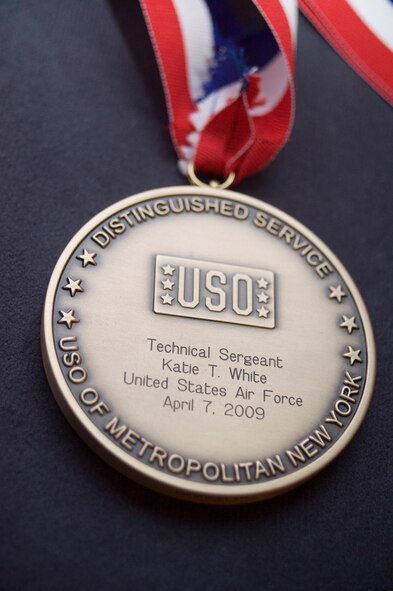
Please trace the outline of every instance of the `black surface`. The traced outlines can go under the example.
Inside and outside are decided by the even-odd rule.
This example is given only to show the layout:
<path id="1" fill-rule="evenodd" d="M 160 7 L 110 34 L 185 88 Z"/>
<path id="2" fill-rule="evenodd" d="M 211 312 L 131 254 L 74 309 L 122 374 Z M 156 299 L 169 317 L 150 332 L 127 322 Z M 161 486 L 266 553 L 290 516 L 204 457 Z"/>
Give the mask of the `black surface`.
<path id="1" fill-rule="evenodd" d="M 379 371 L 374 400 L 364 424 L 352 443 L 332 465 L 304 486 L 280 498 L 250 506 L 226 508 L 191 505 L 157 495 L 122 477 L 96 457 L 72 430 L 57 407 L 42 369 L 39 340 L 40 315 L 49 276 L 59 255 L 70 238 L 91 215 L 124 196 L 149 188 L 181 183 L 167 131 L 165 109 L 157 71 L 136 0 L 107 2 L 3 0 L 0 5 L 1 279 L 2 378 L 1 399 L 1 590 L 141 589 L 386 590 L 392 588 L 392 457 L 391 322 L 392 180 L 393 118 L 391 108 L 345 65 L 304 19 L 300 23 L 297 80 L 297 118 L 292 140 L 268 170 L 243 183 L 238 189 L 271 202 L 305 223 L 333 249 L 352 274 L 364 296 L 375 326 L 379 355 Z"/>

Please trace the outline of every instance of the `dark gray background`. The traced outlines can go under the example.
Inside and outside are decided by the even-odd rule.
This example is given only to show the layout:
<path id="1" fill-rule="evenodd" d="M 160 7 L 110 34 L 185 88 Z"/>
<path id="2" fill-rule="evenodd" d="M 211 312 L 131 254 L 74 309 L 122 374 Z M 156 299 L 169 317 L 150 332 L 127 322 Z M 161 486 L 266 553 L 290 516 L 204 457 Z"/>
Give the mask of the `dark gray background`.
<path id="1" fill-rule="evenodd" d="M 368 305 L 376 333 L 379 363 L 377 387 L 368 416 L 353 442 L 331 466 L 304 486 L 283 497 L 250 506 L 229 508 L 192 505 L 157 495 L 122 477 L 96 457 L 72 430 L 57 408 L 42 369 L 39 340 L 40 314 L 48 281 L 56 260 L 70 238 L 94 213 L 125 196 L 149 188 L 181 183 L 166 126 L 167 117 L 154 59 L 136 0 L 88 1 L 3 0 L 0 4 L 1 288 L 1 477 L 1 588 L 6 590 L 141 589 L 387 590 L 392 588 L 392 451 L 391 328 L 392 174 L 393 120 L 391 108 L 350 70 L 303 18 L 300 22 L 297 76 L 297 117 L 292 139 L 276 161 L 266 170 L 238 187 L 283 209 L 306 224 L 332 248 L 352 274 Z"/>

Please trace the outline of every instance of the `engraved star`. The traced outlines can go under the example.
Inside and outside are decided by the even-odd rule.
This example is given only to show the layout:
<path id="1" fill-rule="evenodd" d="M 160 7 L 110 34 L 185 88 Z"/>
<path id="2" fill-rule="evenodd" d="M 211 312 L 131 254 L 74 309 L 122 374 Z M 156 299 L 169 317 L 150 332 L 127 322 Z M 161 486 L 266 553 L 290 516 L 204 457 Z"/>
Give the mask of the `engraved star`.
<path id="1" fill-rule="evenodd" d="M 339 286 L 333 287 L 334 286 L 329 286 L 330 291 L 329 298 L 331 299 L 335 299 L 340 303 L 342 302 L 343 298 L 347 295 L 343 290 L 340 284 Z"/>
<path id="2" fill-rule="evenodd" d="M 74 311 L 75 310 L 71 309 L 67 312 L 63 311 L 64 310 L 59 310 L 59 313 L 62 317 L 58 320 L 58 324 L 66 324 L 68 329 L 70 329 L 71 328 L 73 323 L 79 323 L 79 319 L 75 316 L 74 315 Z"/>
<path id="3" fill-rule="evenodd" d="M 267 288 L 269 284 L 264 278 L 261 278 L 257 280 L 258 288 L 261 289 L 265 289 Z"/>
<path id="4" fill-rule="evenodd" d="M 81 260 L 82 262 L 82 266 L 85 267 L 89 264 L 95 265 L 96 267 L 97 263 L 94 258 L 98 255 L 95 253 L 91 253 L 84 249 L 82 254 L 77 256 L 76 258 Z"/>
<path id="5" fill-rule="evenodd" d="M 263 306 L 260 307 L 262 308 L 257 308 L 257 310 L 259 317 L 267 318 L 267 317 L 270 312 L 268 309 Z"/>
<path id="6" fill-rule="evenodd" d="M 77 292 L 84 292 L 84 290 L 81 286 L 81 280 L 79 279 L 75 280 L 71 279 L 73 278 L 67 277 L 68 284 L 62 286 L 62 289 L 66 290 L 70 290 L 69 291 L 72 297 L 74 297 Z"/>
<path id="7" fill-rule="evenodd" d="M 348 351 L 342 355 L 347 358 L 348 358 L 351 366 L 356 362 L 362 363 L 362 360 L 360 356 L 361 351 L 359 350 L 355 350 L 350 346 L 348 346 Z"/>
<path id="8" fill-rule="evenodd" d="M 267 303 L 269 299 L 269 297 L 266 293 L 262 292 L 258 294 L 257 293 L 258 302 L 261 303 Z"/>
<path id="9" fill-rule="evenodd" d="M 174 282 L 168 279 L 161 281 L 161 282 L 165 290 L 172 290 L 174 283 Z"/>
<path id="10" fill-rule="evenodd" d="M 170 275 L 172 276 L 175 269 L 175 268 L 168 264 L 167 265 L 162 267 L 163 271 L 164 271 L 164 275 Z"/>
<path id="11" fill-rule="evenodd" d="M 350 317 L 350 318 L 345 315 L 342 316 L 343 320 L 343 321 L 340 325 L 340 327 L 346 328 L 349 334 L 351 334 L 354 329 L 359 329 L 359 328 L 356 323 L 355 318 L 354 316 Z"/>
<path id="12" fill-rule="evenodd" d="M 162 302 L 163 304 L 167 304 L 172 305 L 172 301 L 174 298 L 168 294 L 164 294 L 166 295 L 161 295 Z"/>

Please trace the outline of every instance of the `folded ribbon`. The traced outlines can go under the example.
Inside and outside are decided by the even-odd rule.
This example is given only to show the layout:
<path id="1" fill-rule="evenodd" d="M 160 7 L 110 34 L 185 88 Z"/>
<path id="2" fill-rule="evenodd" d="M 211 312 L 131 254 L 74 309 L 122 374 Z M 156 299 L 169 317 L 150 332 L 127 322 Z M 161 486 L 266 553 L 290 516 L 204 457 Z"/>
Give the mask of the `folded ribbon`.
<path id="1" fill-rule="evenodd" d="M 181 170 L 185 172 L 187 162 L 193 161 L 197 172 L 225 178 L 231 171 L 235 171 L 237 181 L 257 171 L 273 159 L 287 139 L 292 125 L 294 110 L 294 65 L 297 13 L 296 0 L 261 0 L 237 2 L 230 0 L 142 0 L 142 5 L 156 54 L 166 95 L 172 137 L 178 154 Z"/>
<path id="2" fill-rule="evenodd" d="M 178 154 L 180 168 L 185 174 L 188 162 L 193 162 L 196 172 L 225 179 L 230 172 L 236 172 L 236 183 L 266 166 L 277 154 L 288 138 L 293 123 L 295 102 L 294 75 L 297 23 L 297 0 L 140 0 L 155 50 L 166 95 L 172 139 Z M 300 4 L 305 13 L 320 30 L 344 56 L 386 99 L 392 101 L 393 91 L 393 41 L 392 37 L 393 25 L 390 31 L 391 47 L 383 45 L 379 35 L 376 43 L 370 47 L 371 39 L 377 36 L 357 17 L 363 28 L 353 25 L 354 6 L 381 4 L 387 3 L 393 20 L 393 3 L 388 0 L 300 0 Z M 385 38 L 390 36 L 385 26 Z"/>
<path id="3" fill-rule="evenodd" d="M 326 39 L 349 64 L 389 103 L 393 106 L 393 0 L 299 0 L 299 4 L 302 11 Z"/>

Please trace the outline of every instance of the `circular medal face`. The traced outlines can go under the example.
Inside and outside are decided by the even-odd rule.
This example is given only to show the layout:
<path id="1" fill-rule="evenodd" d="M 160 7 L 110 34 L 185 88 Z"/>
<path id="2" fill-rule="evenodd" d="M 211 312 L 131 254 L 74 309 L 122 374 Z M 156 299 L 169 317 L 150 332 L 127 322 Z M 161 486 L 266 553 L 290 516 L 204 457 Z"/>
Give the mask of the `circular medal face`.
<path id="1" fill-rule="evenodd" d="M 292 488 L 321 469 L 343 449 L 361 424 L 370 400 L 375 375 L 375 352 L 371 326 L 363 302 L 351 278 L 330 250 L 304 226 L 274 207 L 237 193 L 219 190 L 177 187 L 146 192 L 119 202 L 96 216 L 74 237 L 61 256 L 50 281 L 43 317 L 43 354 L 47 374 L 58 403 L 75 428 L 101 456 L 123 472 L 152 487 L 177 496 L 203 502 L 238 503 L 268 497 Z"/>

